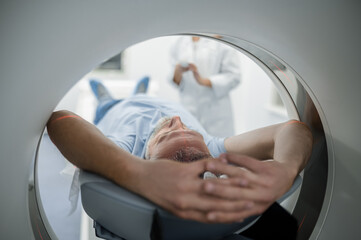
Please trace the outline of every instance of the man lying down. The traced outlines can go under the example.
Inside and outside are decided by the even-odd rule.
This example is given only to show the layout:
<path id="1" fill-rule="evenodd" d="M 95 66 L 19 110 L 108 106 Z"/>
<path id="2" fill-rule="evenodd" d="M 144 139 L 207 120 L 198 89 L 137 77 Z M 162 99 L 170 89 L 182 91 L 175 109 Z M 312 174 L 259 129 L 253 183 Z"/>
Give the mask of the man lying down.
<path id="1" fill-rule="evenodd" d="M 293 120 L 259 129 L 239 135 L 225 138 L 219 138 L 208 135 L 195 118 L 178 104 L 140 94 L 135 95 L 124 100 L 114 100 L 104 86 L 98 82 L 92 81 L 91 86 L 99 101 L 95 126 L 70 111 L 57 111 L 52 114 L 47 125 L 49 136 L 64 156 L 78 168 L 96 173 L 127 189 L 143 196 L 179 217 L 209 223 L 221 223 L 238 222 L 250 216 L 261 214 L 274 202 L 288 191 L 297 175 L 305 166 L 310 156 L 312 145 L 312 136 L 307 126 L 301 122 Z M 207 171 L 219 176 L 223 173 L 228 178 L 218 178 L 202 179 L 201 177 Z"/>

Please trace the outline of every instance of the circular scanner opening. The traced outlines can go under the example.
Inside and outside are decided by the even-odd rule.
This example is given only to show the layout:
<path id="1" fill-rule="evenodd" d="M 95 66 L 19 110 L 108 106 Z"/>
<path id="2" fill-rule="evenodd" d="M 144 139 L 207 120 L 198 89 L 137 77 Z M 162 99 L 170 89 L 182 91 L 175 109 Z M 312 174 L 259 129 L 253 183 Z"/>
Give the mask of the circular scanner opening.
<path id="1" fill-rule="evenodd" d="M 304 226 L 299 231 L 300 239 L 305 239 L 311 234 L 319 215 L 324 197 L 327 177 L 327 150 L 321 122 L 317 111 L 310 97 L 300 83 L 299 78 L 289 67 L 266 52 L 246 42 L 226 37 L 201 35 L 200 42 L 193 45 L 191 41 L 192 36 L 170 36 L 151 39 L 132 46 L 108 59 L 82 78 L 64 97 L 55 109 L 69 109 L 93 123 L 97 101 L 89 85 L 89 80 L 96 79 L 100 81 L 107 87 L 114 98 L 125 98 L 132 95 L 137 81 L 147 75 L 150 79 L 146 94 L 185 104 L 182 100 L 183 96 L 170 80 L 173 75 L 175 58 L 183 64 L 192 63 L 206 59 L 212 59 L 206 63 L 217 65 L 218 56 L 213 53 L 217 45 L 222 45 L 231 52 L 233 64 L 241 76 L 238 84 L 234 84 L 229 93 L 230 104 L 229 113 L 229 121 L 233 122 L 231 130 L 234 135 L 261 127 L 285 121 L 291 118 L 296 118 L 309 123 L 319 138 L 321 151 L 318 156 L 313 155 L 310 166 L 304 174 L 305 181 L 316 181 L 318 185 L 317 193 L 305 188 L 305 184 L 282 205 L 295 215 L 299 222 L 303 221 Z M 74 171 L 74 167 L 66 161 L 51 142 L 45 130 L 36 155 L 35 171 L 36 203 L 40 213 L 35 229 L 39 234 L 35 236 L 39 239 L 46 239 L 47 235 L 50 239 L 96 239 L 92 225 L 92 221 L 82 209 L 80 200 L 72 189 L 76 188 L 72 183 L 72 175 Z M 184 54 L 174 54 L 174 48 L 182 38 L 188 39 L 181 47 L 189 46 L 193 48 Z M 207 65 L 198 67 L 200 72 L 207 74 Z M 198 115 L 200 122 L 207 124 L 207 120 Z M 208 45 L 200 45 L 201 41 L 208 42 Z M 210 129 L 221 136 L 222 132 Z M 309 199 L 315 195 L 316 201 Z M 42 233 L 41 223 L 45 226 Z M 199 55 L 194 56 L 195 50 Z M 304 216 L 308 214 L 306 222 Z M 34 210 L 32 214 L 38 214 Z M 314 177 L 315 172 L 318 177 Z"/>

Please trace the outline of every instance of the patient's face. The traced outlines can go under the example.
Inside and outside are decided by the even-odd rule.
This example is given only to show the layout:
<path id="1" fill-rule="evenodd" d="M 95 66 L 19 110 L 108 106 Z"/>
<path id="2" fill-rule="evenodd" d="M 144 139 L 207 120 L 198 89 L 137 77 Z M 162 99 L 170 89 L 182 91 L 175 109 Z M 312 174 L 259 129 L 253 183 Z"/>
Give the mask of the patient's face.
<path id="1" fill-rule="evenodd" d="M 165 121 L 164 121 L 158 131 L 150 141 L 149 144 L 149 155 L 152 160 L 152 156 L 157 156 L 154 158 L 172 158 L 175 152 L 182 148 L 190 147 L 206 153 L 210 153 L 204 141 L 203 136 L 199 133 L 186 127 L 182 122 L 179 116 L 175 116 Z"/>

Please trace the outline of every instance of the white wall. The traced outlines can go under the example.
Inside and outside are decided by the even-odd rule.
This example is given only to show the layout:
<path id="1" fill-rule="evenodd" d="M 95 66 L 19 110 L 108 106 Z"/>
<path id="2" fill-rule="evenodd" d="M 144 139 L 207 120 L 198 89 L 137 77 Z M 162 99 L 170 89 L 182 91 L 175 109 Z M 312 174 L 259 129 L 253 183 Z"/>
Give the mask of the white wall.
<path id="1" fill-rule="evenodd" d="M 173 42 L 179 37 L 173 36 L 167 37 L 160 37 L 137 44 L 129 48 L 126 52 L 126 73 L 129 78 L 137 79 L 145 75 L 151 76 L 150 94 L 176 101 L 180 100 L 179 99 L 177 90 L 166 81 L 172 71 L 169 62 L 169 50 Z"/>
<path id="2" fill-rule="evenodd" d="M 234 114 L 235 116 L 235 127 L 237 132 L 242 132 L 266 126 L 272 124 L 281 122 L 287 119 L 285 108 L 274 106 L 273 102 L 274 98 L 278 94 L 271 79 L 267 75 L 258 65 L 245 55 L 241 53 L 241 65 L 243 80 L 241 85 L 231 93 Z"/>

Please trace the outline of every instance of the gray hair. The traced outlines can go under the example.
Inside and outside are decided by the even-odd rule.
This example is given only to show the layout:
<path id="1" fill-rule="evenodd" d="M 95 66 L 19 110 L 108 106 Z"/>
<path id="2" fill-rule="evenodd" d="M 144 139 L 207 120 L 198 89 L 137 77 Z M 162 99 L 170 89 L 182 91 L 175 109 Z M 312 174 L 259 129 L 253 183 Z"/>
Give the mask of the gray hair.
<path id="1" fill-rule="evenodd" d="M 164 123 L 172 118 L 167 116 L 165 117 L 160 118 L 156 124 L 156 125 L 151 134 L 146 144 L 146 146 L 145 159 L 149 159 L 149 144 L 151 141 L 155 136 L 161 129 L 162 128 Z"/>

